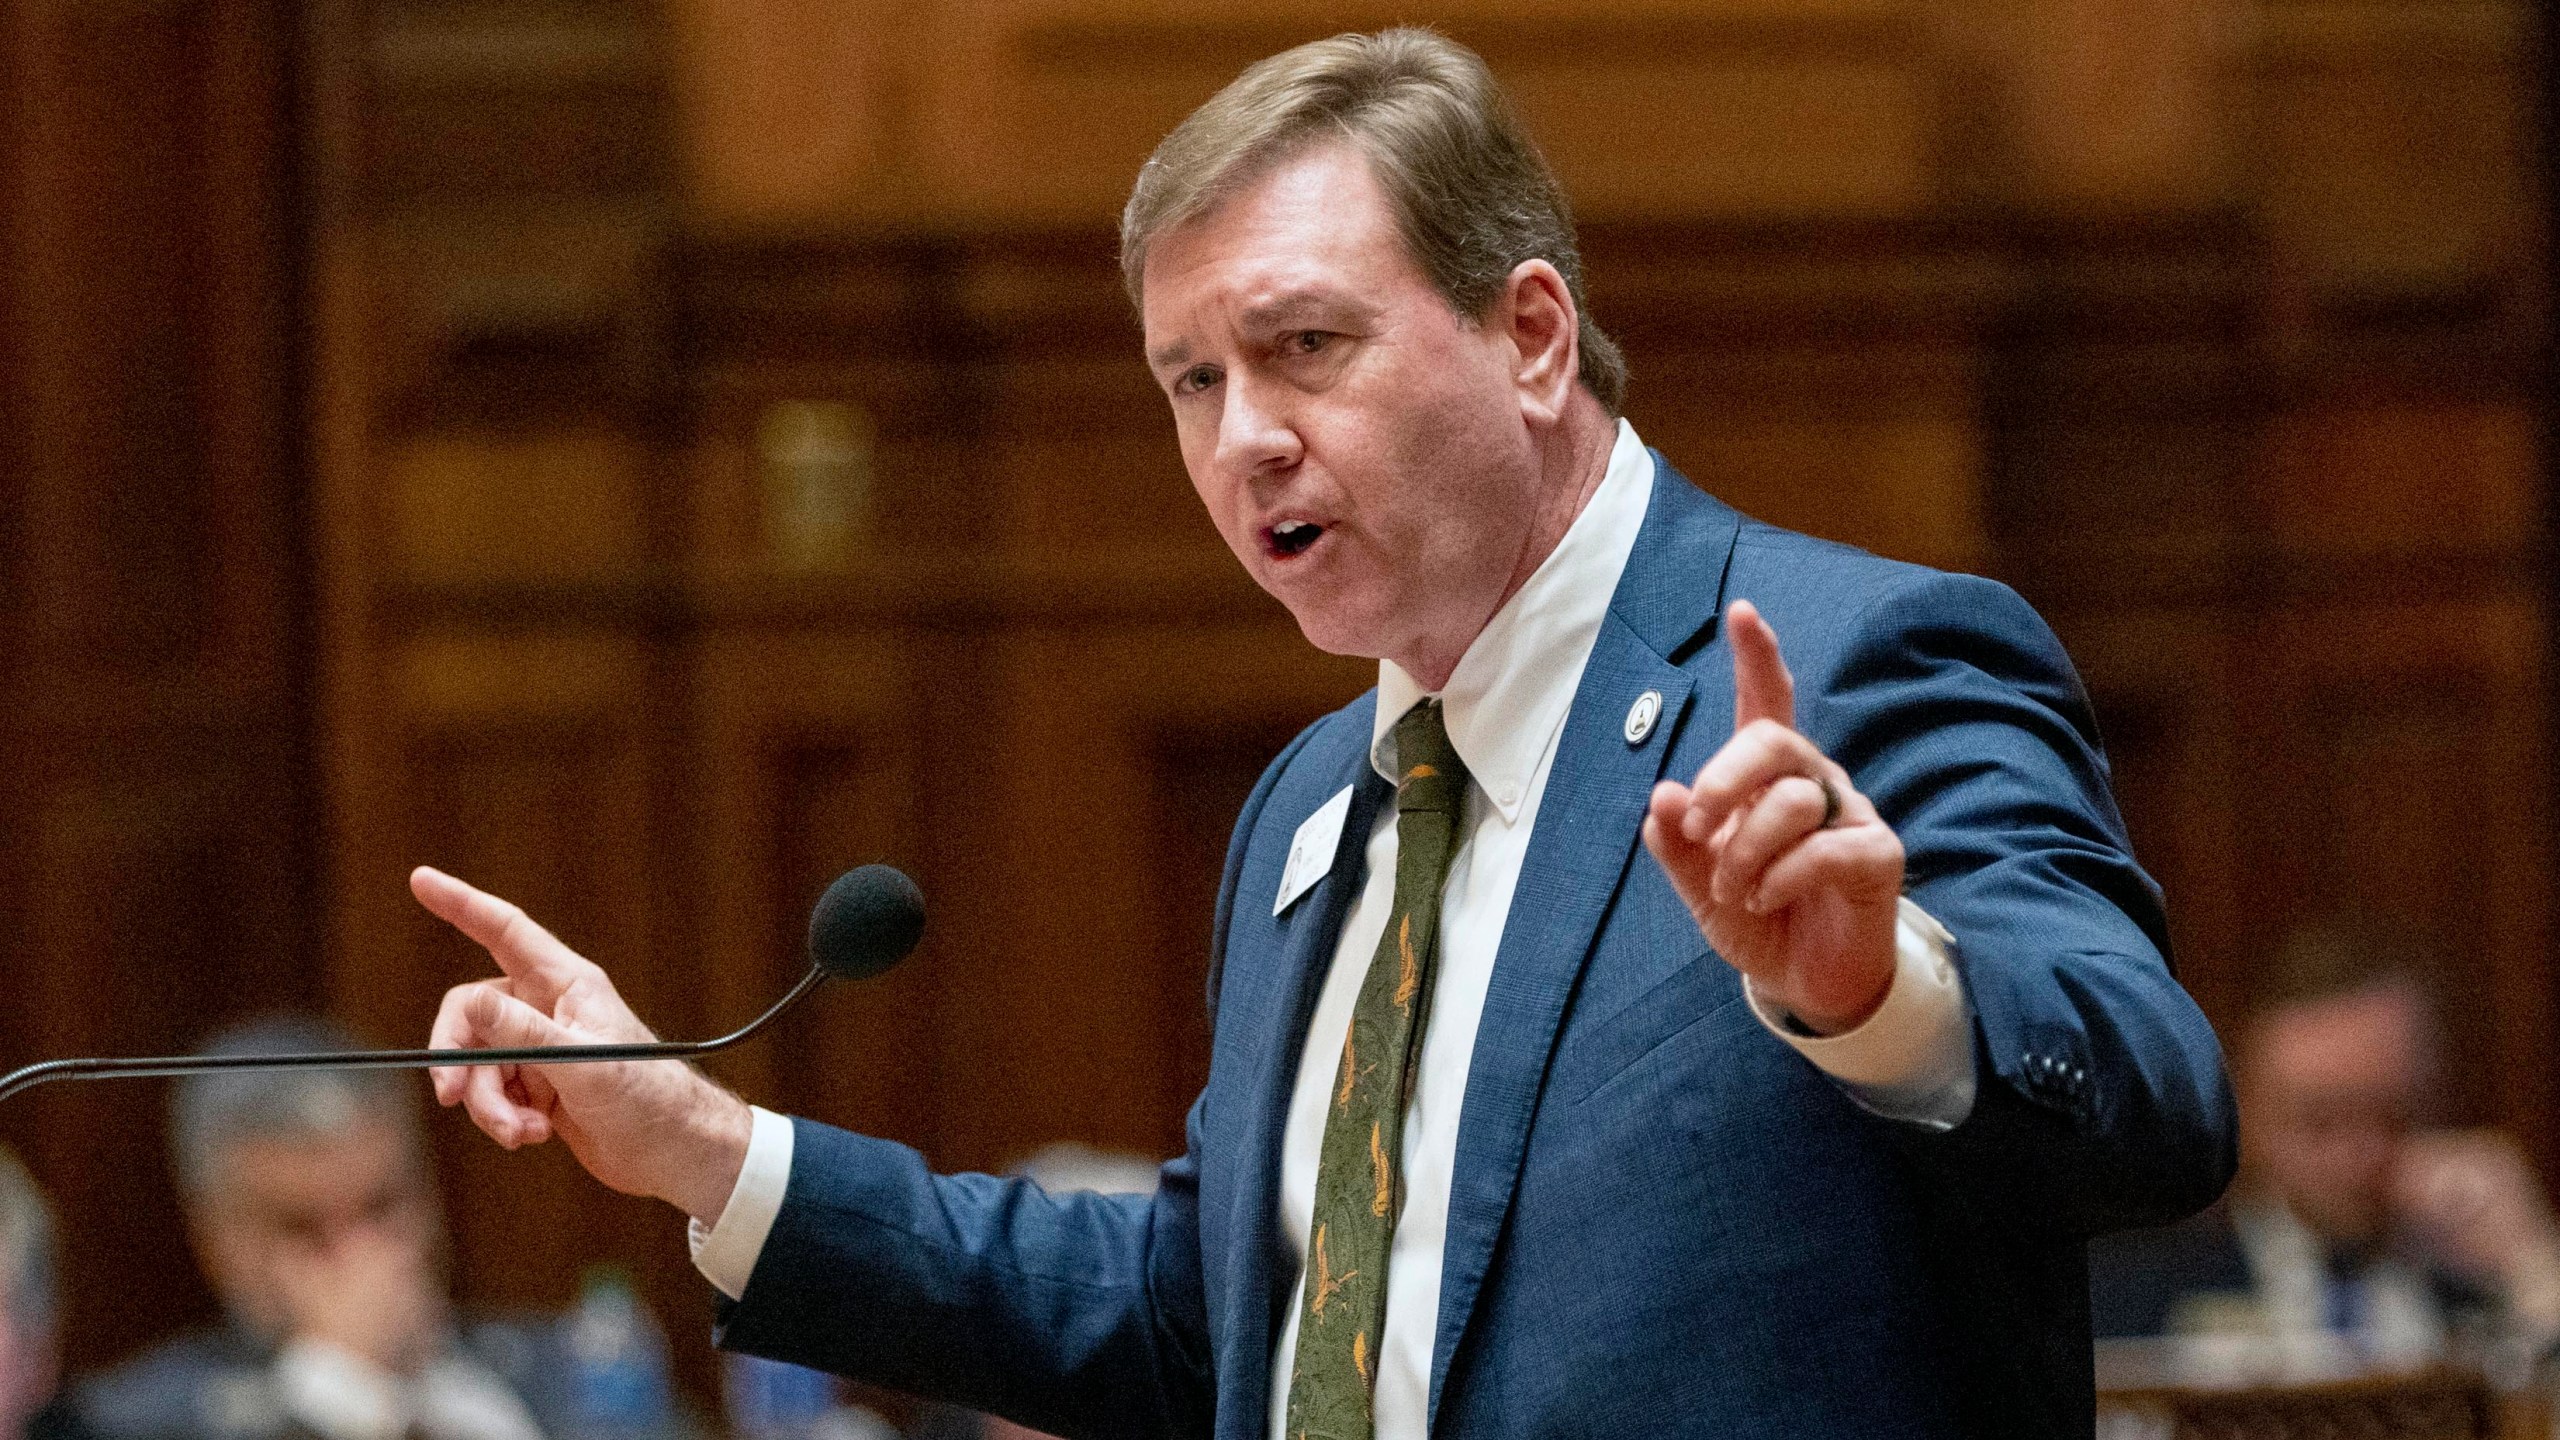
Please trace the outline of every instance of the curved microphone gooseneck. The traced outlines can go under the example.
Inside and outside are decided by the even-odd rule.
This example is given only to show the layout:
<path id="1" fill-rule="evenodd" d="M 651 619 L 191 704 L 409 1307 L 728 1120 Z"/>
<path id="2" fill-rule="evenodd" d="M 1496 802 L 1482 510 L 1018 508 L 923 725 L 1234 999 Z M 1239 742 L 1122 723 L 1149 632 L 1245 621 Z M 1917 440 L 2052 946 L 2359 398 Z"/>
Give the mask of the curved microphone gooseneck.
<path id="1" fill-rule="evenodd" d="M 411 1069 L 498 1064 L 555 1064 L 693 1058 L 729 1048 L 752 1038 L 828 978 L 865 979 L 884 972 L 906 957 L 920 940 L 926 919 L 921 894 L 910 877 L 886 865 L 867 865 L 840 875 L 813 908 L 809 928 L 810 968 L 785 995 L 752 1021 L 725 1036 L 701 1042 L 635 1042 L 597 1045 L 483 1049 L 446 1048 L 258 1055 L 62 1059 L 32 1064 L 0 1076 L 0 1100 L 53 1080 L 170 1076 L 229 1071 L 267 1071 L 297 1069 Z"/>

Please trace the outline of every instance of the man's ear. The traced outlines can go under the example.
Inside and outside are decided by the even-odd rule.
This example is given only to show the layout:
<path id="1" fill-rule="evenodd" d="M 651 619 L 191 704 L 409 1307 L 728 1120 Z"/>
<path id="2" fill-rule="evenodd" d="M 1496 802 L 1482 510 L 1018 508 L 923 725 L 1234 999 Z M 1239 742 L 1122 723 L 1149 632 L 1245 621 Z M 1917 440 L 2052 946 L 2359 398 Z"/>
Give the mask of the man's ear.
<path id="1" fill-rule="evenodd" d="M 1506 331 L 1515 353 L 1514 378 L 1525 417 L 1535 424 L 1551 424 L 1562 415 L 1579 376 L 1578 313 L 1566 283 L 1553 264 L 1542 258 L 1523 261 L 1511 273 L 1497 305 L 1497 318 Z"/>

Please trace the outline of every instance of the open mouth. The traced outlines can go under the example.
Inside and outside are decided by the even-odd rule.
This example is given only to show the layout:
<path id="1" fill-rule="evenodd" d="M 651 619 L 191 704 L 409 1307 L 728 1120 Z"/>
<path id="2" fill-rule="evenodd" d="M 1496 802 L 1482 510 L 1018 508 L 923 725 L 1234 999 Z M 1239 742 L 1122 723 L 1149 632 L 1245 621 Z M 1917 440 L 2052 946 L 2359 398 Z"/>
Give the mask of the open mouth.
<path id="1" fill-rule="evenodd" d="M 1275 558 L 1286 559 L 1304 552 L 1324 533 L 1325 527 L 1310 521 L 1288 520 L 1266 529 L 1264 536 L 1267 549 Z"/>

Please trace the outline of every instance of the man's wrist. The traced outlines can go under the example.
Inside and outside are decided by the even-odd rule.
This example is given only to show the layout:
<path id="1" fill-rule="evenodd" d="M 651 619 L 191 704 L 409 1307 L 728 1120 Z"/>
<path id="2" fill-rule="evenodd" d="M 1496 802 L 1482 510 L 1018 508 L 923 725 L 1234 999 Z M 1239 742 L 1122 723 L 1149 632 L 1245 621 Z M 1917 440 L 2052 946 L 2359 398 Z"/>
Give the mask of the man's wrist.
<path id="1" fill-rule="evenodd" d="M 1765 1027 L 1849 1091 L 1860 1106 L 1882 1116 L 1942 1130 L 1961 1124 L 1971 1111 L 1976 1088 L 1971 1009 L 1953 962 L 1953 936 L 1921 907 L 1906 898 L 1897 903 L 1895 969 L 1883 1003 L 1857 1027 L 1833 1036 L 1818 1036 L 1775 1005 L 1756 980 L 1745 982 L 1746 1000 Z"/>
<path id="2" fill-rule="evenodd" d="M 1846 1008 L 1826 1012 L 1813 1002 L 1788 1006 L 1789 1013 L 1816 1038 L 1832 1038 L 1858 1029 L 1881 1008 L 1890 992 L 1894 967 L 1888 962 L 1879 968 L 1871 993 L 1865 1001 Z"/>
<path id="3" fill-rule="evenodd" d="M 744 1165 L 755 1127 L 751 1108 L 742 1098 L 695 1072 L 700 1102 L 690 1108 L 678 1140 L 662 1167 L 663 1183 L 657 1195 L 707 1226 L 716 1222 L 726 1205 Z"/>
<path id="4" fill-rule="evenodd" d="M 751 1107 L 752 1137 L 740 1174 L 717 1220 L 708 1224 L 697 1218 L 688 1223 L 688 1244 L 696 1267 L 719 1292 L 733 1300 L 742 1300 L 755 1272 L 766 1242 L 788 1198 L 796 1138 L 793 1121 L 759 1107 Z"/>
<path id="5" fill-rule="evenodd" d="M 1865 972 L 1843 982 L 1843 976 L 1828 977 L 1820 988 L 1798 986 L 1798 990 L 1810 992 L 1789 996 L 1771 996 L 1797 1025 L 1814 1038 L 1831 1038 L 1858 1029 L 1881 1009 L 1891 992 L 1898 965 L 1895 932 L 1889 925 L 1884 933 L 1884 942 L 1869 963 L 1860 968 Z"/>

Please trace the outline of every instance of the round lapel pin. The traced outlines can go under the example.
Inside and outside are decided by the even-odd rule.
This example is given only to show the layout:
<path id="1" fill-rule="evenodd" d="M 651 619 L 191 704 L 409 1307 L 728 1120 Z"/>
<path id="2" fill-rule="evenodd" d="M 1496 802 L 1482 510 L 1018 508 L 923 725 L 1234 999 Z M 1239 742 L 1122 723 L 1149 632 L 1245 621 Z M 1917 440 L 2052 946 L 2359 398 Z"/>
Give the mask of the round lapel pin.
<path id="1" fill-rule="evenodd" d="M 1623 731 L 1626 742 L 1631 745 L 1641 744 L 1650 734 L 1661 712 L 1662 696 L 1659 691 L 1649 689 L 1638 696 L 1627 713 Z"/>

